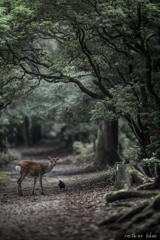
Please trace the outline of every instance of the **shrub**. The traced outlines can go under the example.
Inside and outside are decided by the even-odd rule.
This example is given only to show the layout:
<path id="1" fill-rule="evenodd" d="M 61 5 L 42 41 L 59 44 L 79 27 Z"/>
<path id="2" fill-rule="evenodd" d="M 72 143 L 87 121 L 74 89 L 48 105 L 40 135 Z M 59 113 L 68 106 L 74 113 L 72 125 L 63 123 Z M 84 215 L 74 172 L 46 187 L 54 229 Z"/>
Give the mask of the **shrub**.
<path id="1" fill-rule="evenodd" d="M 72 146 L 73 150 L 73 153 L 76 154 L 80 154 L 81 153 L 81 149 L 82 149 L 84 145 L 83 144 L 81 141 L 75 141 Z"/>
<path id="2" fill-rule="evenodd" d="M 148 176 L 149 175 L 150 177 L 154 177 L 155 175 L 155 162 L 160 162 L 160 160 L 156 158 L 156 156 L 154 152 L 151 158 L 144 158 L 141 162 Z"/>
<path id="3" fill-rule="evenodd" d="M 9 149 L 7 153 L 0 153 L 0 165 L 6 164 L 13 161 L 17 161 L 21 159 L 21 155 L 19 151 L 18 153 L 18 151 L 14 149 Z"/>

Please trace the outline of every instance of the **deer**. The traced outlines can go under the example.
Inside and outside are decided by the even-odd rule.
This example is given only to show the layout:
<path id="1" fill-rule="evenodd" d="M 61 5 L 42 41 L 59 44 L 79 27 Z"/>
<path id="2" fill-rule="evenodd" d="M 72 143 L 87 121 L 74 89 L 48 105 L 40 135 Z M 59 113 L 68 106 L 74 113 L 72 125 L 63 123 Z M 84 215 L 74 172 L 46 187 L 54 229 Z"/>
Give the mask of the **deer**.
<path id="1" fill-rule="evenodd" d="M 48 158 L 50 161 L 48 165 L 45 165 L 37 162 L 25 160 L 20 162 L 15 168 L 16 170 L 20 175 L 20 177 L 17 182 L 18 186 L 18 193 L 21 197 L 23 194 L 22 195 L 21 185 L 22 181 L 26 176 L 35 178 L 34 179 L 34 183 L 33 186 L 32 195 L 34 195 L 34 193 L 37 177 L 39 177 L 39 180 L 41 188 L 41 194 L 43 195 L 44 193 L 42 185 L 42 179 L 43 175 L 49 172 L 55 167 L 56 163 L 59 159 L 58 157 L 54 158 L 51 158 L 49 155 Z"/>

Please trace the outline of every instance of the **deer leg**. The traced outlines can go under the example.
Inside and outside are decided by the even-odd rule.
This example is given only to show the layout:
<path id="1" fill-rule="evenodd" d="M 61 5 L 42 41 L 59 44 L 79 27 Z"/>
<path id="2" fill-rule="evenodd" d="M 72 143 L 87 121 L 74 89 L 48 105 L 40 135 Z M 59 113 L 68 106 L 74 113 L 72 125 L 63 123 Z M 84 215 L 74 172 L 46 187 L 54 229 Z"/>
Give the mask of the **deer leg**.
<path id="1" fill-rule="evenodd" d="M 19 180 L 17 181 L 18 185 L 18 193 L 21 197 L 23 194 L 22 195 L 21 185 L 21 181 Z"/>
<path id="2" fill-rule="evenodd" d="M 18 193 L 21 197 L 23 194 L 22 195 L 21 185 L 22 181 L 26 176 L 28 172 L 27 171 L 24 175 L 20 175 L 22 176 L 18 179 L 17 183 L 18 185 Z"/>
<path id="3" fill-rule="evenodd" d="M 33 196 L 34 194 L 34 192 L 36 183 L 37 177 L 34 177 L 34 183 L 32 193 Z"/>
<path id="4" fill-rule="evenodd" d="M 39 180 L 41 188 L 41 194 L 43 195 L 44 194 L 42 184 L 42 176 L 39 176 Z"/>

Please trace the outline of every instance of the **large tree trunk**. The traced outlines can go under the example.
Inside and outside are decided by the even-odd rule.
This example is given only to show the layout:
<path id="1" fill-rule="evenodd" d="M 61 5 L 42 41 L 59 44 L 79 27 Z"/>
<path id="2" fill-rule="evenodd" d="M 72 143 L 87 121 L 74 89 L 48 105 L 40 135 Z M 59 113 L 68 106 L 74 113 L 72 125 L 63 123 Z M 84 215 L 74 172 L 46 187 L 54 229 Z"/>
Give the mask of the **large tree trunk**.
<path id="1" fill-rule="evenodd" d="M 118 144 L 118 121 L 108 122 L 110 121 L 103 121 L 102 126 L 98 133 L 97 143 L 96 147 L 95 160 L 95 164 L 99 166 L 114 165 L 115 162 L 120 162 L 121 160 L 117 152 Z"/>
<path id="2" fill-rule="evenodd" d="M 104 146 L 106 150 L 112 149 L 117 151 L 118 145 L 118 121 L 108 122 L 110 121 L 103 121 L 102 128 L 102 134 L 104 142 Z"/>

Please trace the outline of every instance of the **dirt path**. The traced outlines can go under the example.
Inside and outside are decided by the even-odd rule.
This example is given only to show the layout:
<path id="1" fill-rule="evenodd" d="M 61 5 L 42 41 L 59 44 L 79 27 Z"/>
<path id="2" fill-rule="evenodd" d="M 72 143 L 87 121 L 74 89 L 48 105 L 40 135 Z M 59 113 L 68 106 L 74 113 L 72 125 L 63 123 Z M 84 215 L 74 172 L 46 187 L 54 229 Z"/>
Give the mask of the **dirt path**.
<path id="1" fill-rule="evenodd" d="M 0 240 L 17 240 L 21 239 L 26 240 L 49 240 L 53 239 L 66 240 L 75 240 L 84 239 L 91 240 L 95 239 L 104 240 L 106 239 L 113 240 L 116 233 L 114 230 L 109 230 L 104 227 L 100 227 L 96 224 L 103 220 L 108 214 L 112 214 L 112 211 L 105 212 L 105 204 L 104 195 L 108 190 L 103 183 L 94 184 L 92 179 L 100 173 L 96 172 L 89 173 L 83 173 L 83 166 L 77 166 L 68 161 L 67 158 L 62 158 L 57 165 L 52 171 L 43 177 L 43 184 L 45 195 L 40 195 L 40 187 L 38 181 L 36 187 L 36 195 L 32 197 L 31 192 L 33 185 L 33 179 L 27 178 L 23 181 L 22 186 L 23 195 L 21 198 L 17 193 L 17 186 L 16 182 L 18 177 L 14 169 L 15 165 L 13 163 L 2 170 L 12 171 L 11 181 L 1 188 L 0 199 Z M 58 183 L 60 179 L 66 183 L 66 190 L 59 190 Z M 40 162 L 44 162 L 46 160 L 41 159 Z"/>

